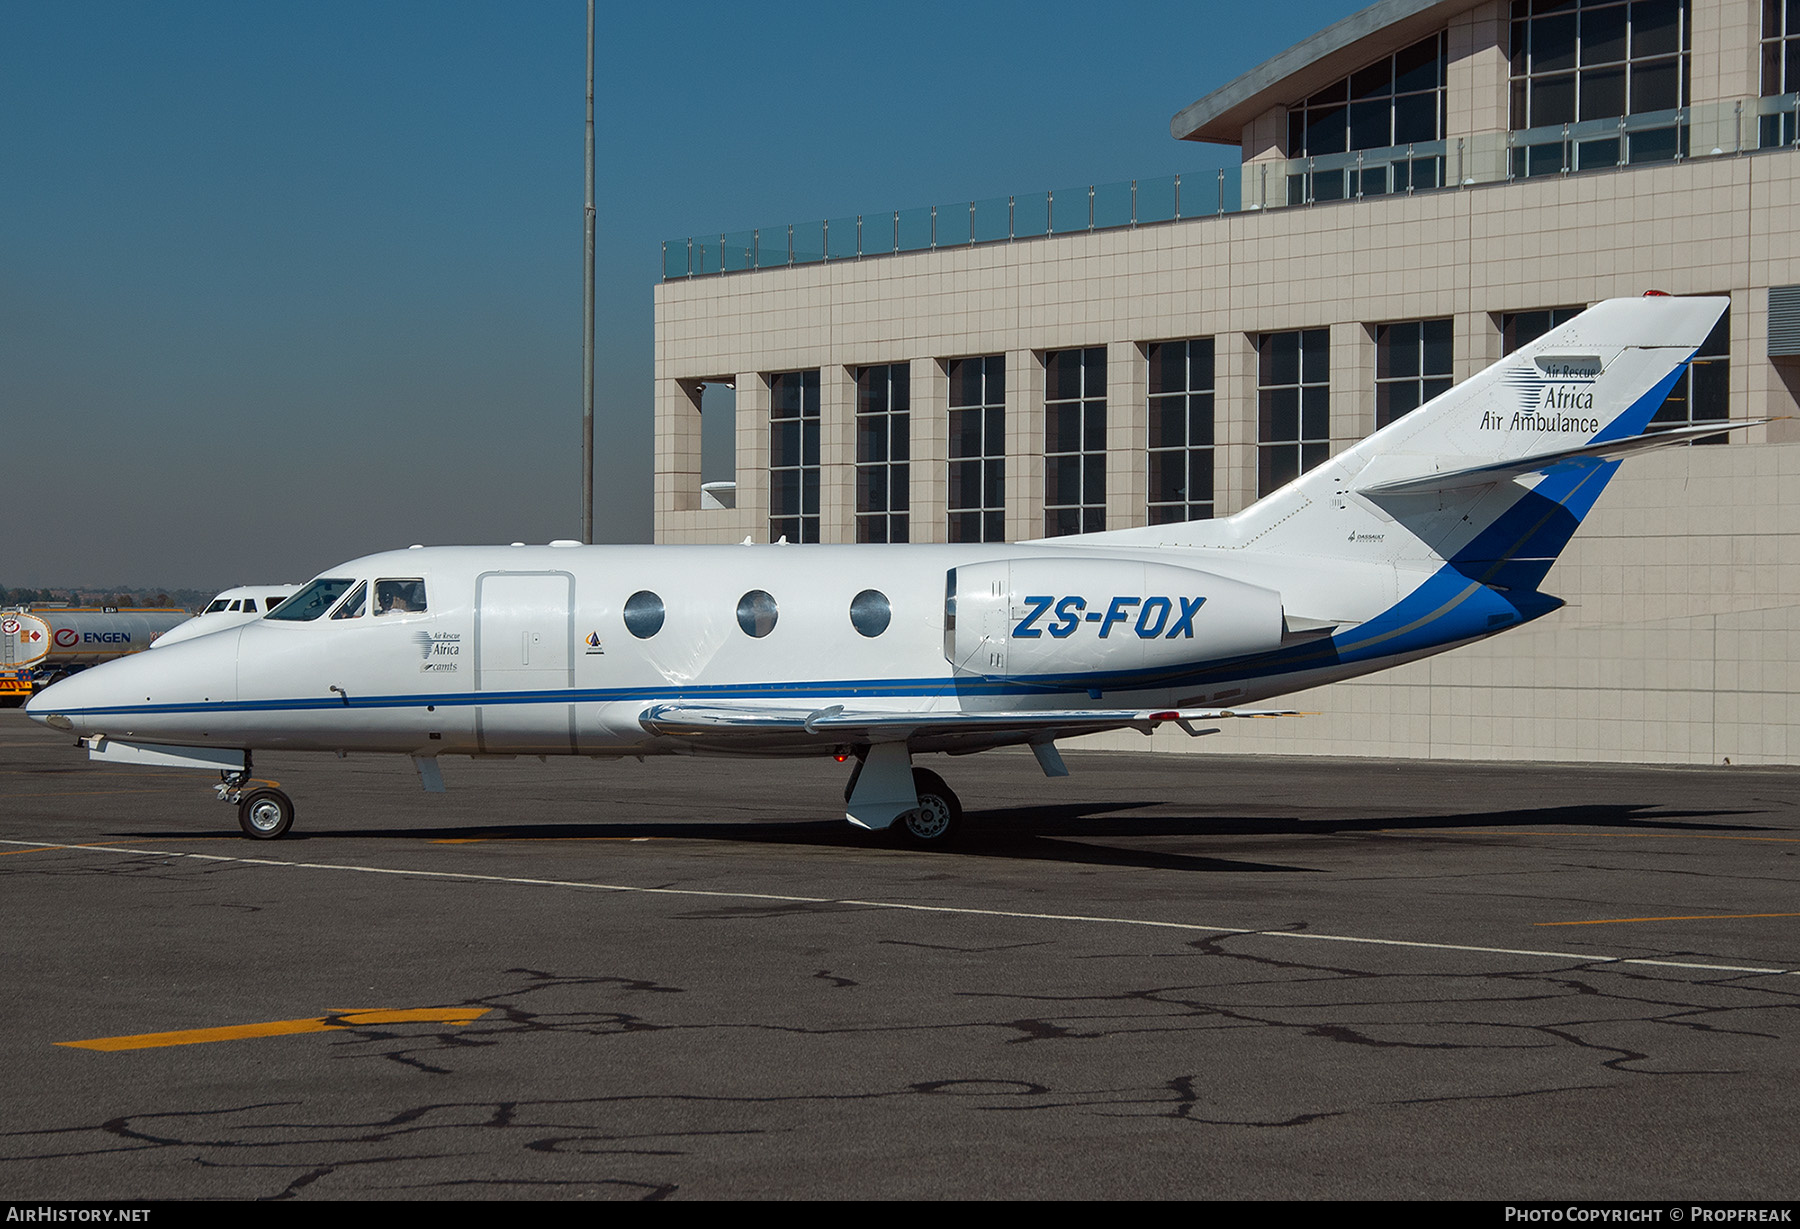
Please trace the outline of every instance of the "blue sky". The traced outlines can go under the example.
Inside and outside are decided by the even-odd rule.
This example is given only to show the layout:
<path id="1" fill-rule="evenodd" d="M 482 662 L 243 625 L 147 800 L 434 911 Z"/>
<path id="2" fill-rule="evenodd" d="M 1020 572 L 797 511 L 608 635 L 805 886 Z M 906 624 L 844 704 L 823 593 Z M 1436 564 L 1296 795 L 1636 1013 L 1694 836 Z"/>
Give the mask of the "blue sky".
<path id="1" fill-rule="evenodd" d="M 9 529 L 0 557 L 0 583 L 193 586 L 300 580 L 357 554 L 413 543 L 500 542 L 578 536 L 584 44 L 583 0 L 518 3 L 84 3 L 79 0 L 0 0 L 0 409 Z M 1045 3 L 598 6 L 597 539 L 646 542 L 651 528 L 652 298 L 664 238 L 1216 168 L 1236 151 L 1171 140 L 1167 120 L 1181 107 L 1356 8 L 1358 4 Z"/>

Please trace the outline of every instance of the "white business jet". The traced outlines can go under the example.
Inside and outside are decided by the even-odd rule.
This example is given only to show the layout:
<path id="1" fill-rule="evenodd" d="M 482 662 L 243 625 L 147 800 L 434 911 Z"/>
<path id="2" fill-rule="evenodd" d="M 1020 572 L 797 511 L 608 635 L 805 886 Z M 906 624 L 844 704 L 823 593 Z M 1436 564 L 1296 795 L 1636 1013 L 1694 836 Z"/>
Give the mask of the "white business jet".
<path id="1" fill-rule="evenodd" d="M 281 837 L 295 816 L 287 795 L 250 779 L 253 750 L 385 752 L 410 756 L 427 790 L 442 790 L 441 755 L 830 755 L 855 762 L 846 791 L 847 819 L 868 830 L 896 828 L 918 842 L 944 841 L 961 819 L 957 796 L 913 757 L 1028 744 L 1048 776 L 1065 774 L 1055 740 L 1106 730 L 1172 724 L 1198 735 L 1270 698 L 1433 655 L 1544 616 L 1563 604 L 1538 586 L 1626 454 L 1718 432 L 1716 425 L 1645 434 L 1650 421 L 1729 301 L 1659 296 L 1605 301 L 1229 518 L 1008 544 L 849 546 L 544 546 L 415 548 L 364 557 L 327 571 L 258 621 L 101 666 L 41 691 L 27 707 L 34 720 L 81 736 L 94 760 L 215 769 L 248 837 Z"/>
<path id="2" fill-rule="evenodd" d="M 151 647 L 164 647 L 256 620 L 275 608 L 300 587 L 292 584 L 240 586 L 222 591 L 196 615 L 157 637 Z"/>

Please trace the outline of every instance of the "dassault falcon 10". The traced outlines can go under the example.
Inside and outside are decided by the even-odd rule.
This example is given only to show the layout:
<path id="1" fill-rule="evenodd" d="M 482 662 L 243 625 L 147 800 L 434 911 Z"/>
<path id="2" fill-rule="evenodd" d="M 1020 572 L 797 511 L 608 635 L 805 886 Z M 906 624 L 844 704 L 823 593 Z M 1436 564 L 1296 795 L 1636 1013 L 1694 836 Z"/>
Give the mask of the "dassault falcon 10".
<path id="1" fill-rule="evenodd" d="M 1563 605 L 1539 586 L 1626 454 L 1719 432 L 1724 424 L 1647 432 L 1650 422 L 1729 302 L 1658 295 L 1602 302 L 1230 517 L 1008 544 L 418 547 L 367 556 L 328 570 L 259 620 L 95 668 L 40 692 L 27 707 L 34 720 L 79 735 L 94 760 L 212 769 L 248 837 L 281 837 L 294 820 L 289 796 L 250 777 L 254 750 L 407 754 L 428 790 L 441 790 L 440 756 L 715 754 L 852 758 L 845 812 L 852 824 L 938 843 L 960 823 L 960 802 L 938 774 L 912 765 L 915 755 L 1030 745 L 1047 776 L 1065 775 L 1055 740 L 1105 730 L 1174 724 L 1196 735 L 1271 698 L 1411 661 L 1520 626 Z"/>

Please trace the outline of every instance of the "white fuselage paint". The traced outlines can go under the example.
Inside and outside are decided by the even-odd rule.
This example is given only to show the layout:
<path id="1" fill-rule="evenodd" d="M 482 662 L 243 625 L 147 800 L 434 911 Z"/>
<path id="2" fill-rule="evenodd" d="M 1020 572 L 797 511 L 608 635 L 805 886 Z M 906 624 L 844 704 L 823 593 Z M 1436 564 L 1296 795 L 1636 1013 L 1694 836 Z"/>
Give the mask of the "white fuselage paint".
<path id="1" fill-rule="evenodd" d="M 427 611 L 296 622 L 268 618 L 164 649 L 63 685 L 53 704 L 78 733 L 146 743 L 411 753 L 646 754 L 732 748 L 648 734 L 638 717 L 658 701 L 752 701 L 790 708 L 853 707 L 901 712 L 1149 708 L 1211 703 L 1217 693 L 1237 705 L 1389 664 L 1391 660 L 1168 687 L 1082 681 L 1108 663 L 1108 643 L 1128 655 L 1197 664 L 1245 655 L 1242 595 L 1270 593 L 1269 608 L 1356 622 L 1394 604 L 1398 583 L 1392 566 L 1317 560 L 1284 578 L 1293 596 L 1272 594 L 1268 564 L 1232 551 L 1110 550 L 1031 544 L 979 546 L 461 547 L 415 549 L 368 556 L 325 573 L 362 582 L 390 576 L 422 577 L 430 602 Z M 945 587 L 950 570 L 1009 561 L 1049 598 L 1079 597 L 1085 618 L 1059 642 L 1046 635 L 1014 642 L 1036 654 L 1029 678 L 996 676 L 974 661 L 958 670 L 946 656 Z M 621 618 L 624 602 L 640 590 L 657 594 L 667 611 L 662 626 L 647 639 L 632 635 Z M 848 616 L 851 600 L 865 589 L 885 594 L 893 616 L 879 636 L 860 635 Z M 776 626 L 760 639 L 744 632 L 735 614 L 740 596 L 759 589 L 776 599 Z M 1030 608 L 1009 601 L 993 630 L 1002 637 L 1023 622 Z M 1059 648 L 1068 652 L 1070 677 L 1040 681 Z M 1120 565 L 1136 563 L 1147 580 L 1134 592 L 1121 578 Z M 1067 629 L 1050 608 L 1027 631 Z M 1172 592 L 1175 571 L 1190 579 L 1184 593 Z M 1187 599 L 1191 628 L 1176 629 Z M 974 611 L 976 594 L 961 594 L 963 608 Z M 814 739 L 806 755 L 831 751 Z"/>

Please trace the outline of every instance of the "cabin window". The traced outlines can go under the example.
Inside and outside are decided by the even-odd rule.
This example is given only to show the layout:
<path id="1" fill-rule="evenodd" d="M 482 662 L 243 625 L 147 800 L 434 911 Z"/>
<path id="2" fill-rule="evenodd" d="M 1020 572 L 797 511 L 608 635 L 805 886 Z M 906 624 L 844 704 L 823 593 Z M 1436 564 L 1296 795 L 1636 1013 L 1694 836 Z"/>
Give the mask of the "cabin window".
<path id="1" fill-rule="evenodd" d="M 310 621 L 319 618 L 346 592 L 357 582 L 349 578 L 321 578 L 305 586 L 266 617 L 272 619 L 294 621 Z"/>
<path id="2" fill-rule="evenodd" d="M 626 628 L 635 638 L 648 639 L 660 631 L 665 621 L 665 608 L 662 599 L 655 593 L 648 591 L 637 591 L 626 600 L 622 613 Z"/>
<path id="3" fill-rule="evenodd" d="M 737 619 L 742 629 L 746 634 L 756 638 L 767 636 L 774 629 L 778 616 L 776 600 L 769 593 L 759 590 L 754 590 L 743 595 L 736 608 Z"/>
<path id="4" fill-rule="evenodd" d="M 864 637 L 872 638 L 881 635 L 891 623 L 891 607 L 888 597 L 880 591 L 870 589 L 859 592 L 851 601 L 849 609 L 850 620 L 856 631 Z"/>
<path id="5" fill-rule="evenodd" d="M 426 610 L 425 584 L 421 578 L 404 579 L 385 579 L 376 581 L 376 612 L 377 616 L 392 613 L 418 613 Z"/>
<path id="6" fill-rule="evenodd" d="M 366 583 L 359 583 L 354 591 L 338 607 L 331 615 L 332 620 L 342 620 L 358 618 L 364 613 L 367 596 L 367 587 Z"/>

